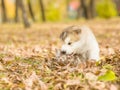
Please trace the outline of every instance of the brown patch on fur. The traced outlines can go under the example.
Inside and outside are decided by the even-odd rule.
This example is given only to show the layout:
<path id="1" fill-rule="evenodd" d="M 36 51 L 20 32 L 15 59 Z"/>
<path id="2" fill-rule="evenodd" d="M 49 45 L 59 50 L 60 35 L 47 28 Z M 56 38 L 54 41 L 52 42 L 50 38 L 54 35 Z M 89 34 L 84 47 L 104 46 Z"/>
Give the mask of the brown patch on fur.
<path id="1" fill-rule="evenodd" d="M 70 26 L 70 27 L 63 29 L 65 30 L 61 33 L 60 38 L 64 41 L 66 37 L 70 36 L 68 37 L 70 37 L 72 42 L 75 42 L 79 40 L 80 39 L 79 36 L 80 32 L 81 34 L 81 30 L 80 26 Z"/>
<path id="2" fill-rule="evenodd" d="M 79 35 L 75 32 L 72 32 L 67 36 L 70 37 L 70 42 L 72 42 L 72 43 L 80 40 L 80 39 Z"/>

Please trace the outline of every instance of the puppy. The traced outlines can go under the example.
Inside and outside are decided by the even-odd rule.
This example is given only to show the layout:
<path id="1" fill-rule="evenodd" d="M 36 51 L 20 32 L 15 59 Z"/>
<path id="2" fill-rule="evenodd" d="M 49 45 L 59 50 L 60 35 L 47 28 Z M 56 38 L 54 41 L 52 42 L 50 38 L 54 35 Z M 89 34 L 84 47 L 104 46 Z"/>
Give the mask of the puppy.
<path id="1" fill-rule="evenodd" d="M 68 54 L 66 55 L 75 54 L 79 54 L 81 55 L 83 60 L 97 60 L 95 61 L 99 60 L 99 51 L 100 51 L 99 49 L 98 42 L 97 42 L 95 37 L 93 33 L 90 29 L 89 27 L 85 26 L 79 26 L 75 25 L 77 26 L 71 26 L 67 28 L 61 33 L 60 37 L 61 39 L 64 43 L 61 48 L 61 54 Z"/>

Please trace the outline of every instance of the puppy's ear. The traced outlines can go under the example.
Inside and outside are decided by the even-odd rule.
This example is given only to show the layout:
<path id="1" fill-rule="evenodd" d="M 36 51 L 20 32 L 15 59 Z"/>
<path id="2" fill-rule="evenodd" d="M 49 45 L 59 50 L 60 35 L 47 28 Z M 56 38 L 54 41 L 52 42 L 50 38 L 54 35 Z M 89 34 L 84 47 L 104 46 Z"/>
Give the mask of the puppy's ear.
<path id="1" fill-rule="evenodd" d="M 60 34 L 60 39 L 64 41 L 67 36 L 67 32 L 65 31 Z"/>

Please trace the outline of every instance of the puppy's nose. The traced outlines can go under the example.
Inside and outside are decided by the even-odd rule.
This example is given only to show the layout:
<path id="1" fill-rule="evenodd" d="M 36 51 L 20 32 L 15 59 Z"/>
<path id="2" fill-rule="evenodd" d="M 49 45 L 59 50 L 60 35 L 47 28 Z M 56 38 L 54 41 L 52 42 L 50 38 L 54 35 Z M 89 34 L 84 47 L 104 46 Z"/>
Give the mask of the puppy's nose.
<path id="1" fill-rule="evenodd" d="M 66 51 L 61 51 L 61 54 L 66 54 Z"/>

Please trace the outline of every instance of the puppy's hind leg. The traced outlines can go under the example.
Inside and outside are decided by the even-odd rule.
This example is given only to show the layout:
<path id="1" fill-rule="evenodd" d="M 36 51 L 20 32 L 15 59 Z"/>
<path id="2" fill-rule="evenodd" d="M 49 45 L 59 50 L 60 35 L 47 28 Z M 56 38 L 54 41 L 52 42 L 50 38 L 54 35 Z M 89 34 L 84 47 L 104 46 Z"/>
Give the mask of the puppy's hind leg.
<path id="1" fill-rule="evenodd" d="M 99 59 L 99 51 L 90 50 L 92 51 L 88 51 L 88 58 L 89 60 L 93 60 L 98 61 Z"/>
<path id="2" fill-rule="evenodd" d="M 92 67 L 96 65 L 96 61 L 100 60 L 99 59 L 99 52 L 91 51 L 87 53 L 88 60 L 86 61 L 86 65 L 88 68 Z"/>

